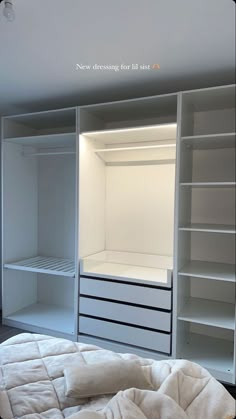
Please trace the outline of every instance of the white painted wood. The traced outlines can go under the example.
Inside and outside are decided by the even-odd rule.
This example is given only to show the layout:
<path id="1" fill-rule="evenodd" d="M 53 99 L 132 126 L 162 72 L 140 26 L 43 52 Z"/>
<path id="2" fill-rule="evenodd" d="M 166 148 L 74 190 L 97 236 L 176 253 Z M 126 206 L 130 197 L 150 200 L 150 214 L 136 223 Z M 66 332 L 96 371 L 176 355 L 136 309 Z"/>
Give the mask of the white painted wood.
<path id="1" fill-rule="evenodd" d="M 203 278 L 185 277 L 186 276 L 181 277 L 179 278 L 188 283 L 190 283 L 190 292 L 192 297 L 197 298 L 202 298 L 220 302 L 223 302 L 235 305 L 235 298 L 236 284 L 235 282 L 221 281 Z M 190 294 L 189 293 L 187 297 L 188 299 Z"/>
<path id="2" fill-rule="evenodd" d="M 142 127 L 138 127 L 118 129 L 112 130 L 101 130 L 97 131 L 83 132 L 83 135 L 91 139 L 95 140 L 96 143 L 102 142 L 102 144 L 106 145 L 111 146 L 115 144 L 117 149 L 117 144 L 136 144 L 144 142 L 159 142 L 163 145 L 167 145 L 171 141 L 176 142 L 176 122 L 171 124 L 166 124 L 154 125 Z M 167 144 L 164 143 L 167 141 Z"/>
<path id="3" fill-rule="evenodd" d="M 218 379 L 229 383 L 233 383 L 234 378 L 233 365 L 233 342 L 192 333 L 188 336 L 187 340 L 182 342 L 181 349 L 181 358 L 190 360 L 197 363 L 201 365 L 209 371 L 212 375 Z"/>
<path id="4" fill-rule="evenodd" d="M 235 265 L 235 257 L 236 253 L 235 242 L 235 235 L 233 234 L 212 233 L 204 232 L 189 232 L 183 231 L 182 234 L 189 235 L 191 239 L 191 252 L 189 257 L 182 266 L 179 264 L 179 270 L 191 260 L 196 260 L 210 262 L 223 263 L 228 264 Z"/>
<path id="5" fill-rule="evenodd" d="M 236 182 L 183 182 L 179 184 L 182 187 L 186 187 L 186 186 L 203 188 L 216 187 L 218 188 L 231 187 L 231 188 L 236 186 Z"/>
<path id="6" fill-rule="evenodd" d="M 75 197 L 76 189 L 76 161 L 75 156 L 67 155 L 63 156 L 45 156 L 38 159 L 38 223 L 38 250 L 35 255 L 66 259 L 74 261 L 76 233 L 75 227 L 76 219 L 76 201 Z"/>
<path id="7" fill-rule="evenodd" d="M 84 257 L 97 252 L 103 251 L 105 247 L 105 199 L 106 195 L 105 184 L 105 167 L 102 161 L 95 155 L 92 140 L 86 139 L 84 136 L 80 135 L 79 142 L 80 151 L 79 162 L 79 194 L 80 208 L 79 227 L 80 235 L 79 239 L 80 257 Z"/>
<path id="8" fill-rule="evenodd" d="M 77 281 L 77 277 L 73 278 L 66 277 L 62 276 L 46 274 L 37 274 L 37 303 L 43 303 L 41 304 L 60 306 L 66 307 L 74 311 L 74 317 L 76 317 L 77 311 L 74 304 L 75 292 L 75 288 Z"/>
<path id="9" fill-rule="evenodd" d="M 117 302 L 111 302 L 103 300 L 102 301 L 84 297 L 80 297 L 79 307 L 80 315 L 87 315 L 93 317 L 98 317 L 107 320 L 112 320 L 124 323 L 132 324 L 148 328 L 153 329 L 169 332 L 171 332 L 171 313 L 168 313 L 160 311 L 120 304 Z"/>
<path id="10" fill-rule="evenodd" d="M 38 149 L 47 148 L 51 148 L 55 147 L 59 148 L 64 147 L 74 147 L 75 145 L 75 132 L 71 132 L 73 133 L 52 134 L 46 135 L 36 135 L 23 137 L 9 138 L 8 138 L 4 140 L 6 143 L 10 143 L 17 144 L 27 147 L 33 147 Z"/>
<path id="11" fill-rule="evenodd" d="M 106 167 L 106 250 L 121 250 L 125 252 L 130 252 L 173 256 L 174 205 L 174 195 L 175 165 L 171 164 L 164 165 L 120 166 Z"/>
<path id="12" fill-rule="evenodd" d="M 235 328 L 235 184 L 235 85 L 182 93 L 180 131 L 179 144 L 177 140 L 177 192 L 176 255 L 174 275 L 174 310 L 177 314 L 176 356 L 192 360 L 204 366 L 217 378 L 224 381 L 234 383 L 235 377 L 234 365 Z"/>
<path id="13" fill-rule="evenodd" d="M 179 274 L 183 276 L 193 277 L 200 278 L 207 278 L 215 280 L 223 281 L 236 282 L 236 275 L 235 273 L 236 269 L 235 265 L 231 264 L 226 264 L 213 262 L 197 261 L 190 261 L 184 266 L 180 269 Z"/>
<path id="14" fill-rule="evenodd" d="M 181 142 L 187 146 L 188 147 L 195 149 L 200 149 L 229 148 L 234 148 L 235 146 L 235 140 L 236 132 L 230 133 L 217 134 L 199 135 L 182 137 Z"/>
<path id="15" fill-rule="evenodd" d="M 235 132 L 235 86 L 224 86 L 220 88 L 200 90 L 193 92 L 183 92 L 184 102 L 184 111 L 186 116 L 186 120 L 183 126 L 182 132 L 182 136 L 216 134 L 228 133 Z"/>
<path id="16" fill-rule="evenodd" d="M 78 342 L 97 346 L 101 348 L 113 351 L 118 353 L 122 353 L 136 355 L 140 357 L 148 359 L 152 359 L 160 361 L 162 360 L 169 359 L 169 356 L 162 354 L 157 353 L 159 352 L 154 351 L 137 348 L 137 347 L 119 343 L 111 341 L 104 339 L 83 335 L 79 335 L 78 338 Z"/>
<path id="17" fill-rule="evenodd" d="M 37 256 L 32 258 L 4 264 L 4 268 L 41 273 L 59 275 L 71 277 L 75 277 L 75 270 L 74 261 L 57 258 L 45 257 Z"/>
<path id="18" fill-rule="evenodd" d="M 72 335 L 77 337 L 77 313 L 78 299 L 75 300 L 75 294 L 78 294 L 78 259 L 76 221 L 76 175 L 77 175 L 75 154 L 76 148 L 76 129 L 75 108 L 69 109 L 6 117 L 3 121 L 4 128 L 3 147 L 4 159 L 3 181 L 4 185 L 3 196 L 4 208 L 3 223 L 4 227 L 3 238 L 4 242 L 3 275 L 4 300 L 3 319 L 10 322 L 19 327 L 25 322 L 26 327 L 21 328 L 28 330 L 26 325 L 33 330 L 50 330 L 67 337 Z"/>
<path id="19" fill-rule="evenodd" d="M 3 319 L 2 324 L 8 326 L 21 329 L 32 333 L 35 333 L 47 335 L 59 338 L 67 339 L 73 341 L 77 342 L 77 335 L 60 332 L 50 329 L 48 329 L 44 327 L 39 327 L 37 326 L 19 322 L 20 321 L 11 320 L 7 318 Z"/>
<path id="20" fill-rule="evenodd" d="M 157 286 L 171 287 L 172 281 L 171 269 L 172 271 L 173 258 L 169 256 L 125 252 L 107 251 L 103 251 L 82 259 L 80 265 L 80 274 L 83 275 L 107 278 L 116 280 L 133 281 L 151 285 L 155 284 Z"/>
<path id="21" fill-rule="evenodd" d="M 117 341 L 121 343 L 125 343 L 147 349 L 155 350 L 155 351 L 170 354 L 170 335 L 166 334 L 129 326 L 111 323 L 106 321 L 98 320 L 86 317 L 80 316 L 79 323 L 79 333 L 112 340 Z"/>
<path id="22" fill-rule="evenodd" d="M 116 283 L 113 281 L 103 281 L 80 277 L 80 295 L 84 295 L 97 297 L 101 298 L 106 299 L 116 300 L 120 302 L 125 302 L 133 304 L 143 305 L 162 309 L 171 310 L 171 291 L 154 288 L 144 288 L 135 283 L 134 285 L 131 285 L 123 283 Z"/>
<path id="23" fill-rule="evenodd" d="M 25 136 L 45 134 L 49 133 L 52 134 L 53 132 L 59 134 L 64 133 L 66 128 L 75 131 L 75 116 L 76 108 L 68 108 L 66 109 L 54 110 L 31 113 L 18 115 L 8 116 L 4 118 L 4 128 L 3 135 L 4 139 L 9 138 Z"/>
<path id="24" fill-rule="evenodd" d="M 50 151 L 51 152 L 45 152 L 29 153 L 24 153 L 25 158 L 26 157 L 35 156 L 50 156 L 48 155 L 52 156 L 55 155 L 53 156 L 60 155 L 75 155 L 75 152 L 73 151 L 63 151 L 59 152 L 59 151 L 54 152 Z"/>
<path id="25" fill-rule="evenodd" d="M 226 225 L 214 224 L 207 224 L 196 223 L 192 224 L 180 227 L 179 228 L 180 231 L 195 231 L 202 232 L 215 233 L 234 234 L 236 233 L 235 226 Z"/>
<path id="26" fill-rule="evenodd" d="M 176 122 L 177 94 L 166 94 L 168 95 L 163 95 L 139 98 L 140 99 L 132 99 L 85 106 L 82 107 L 83 112 L 89 113 L 89 118 L 87 118 L 87 124 L 83 124 L 82 132 L 101 129 L 113 129 L 138 126 L 141 127 L 152 124 L 171 123 Z M 91 125 L 91 116 L 93 117 Z"/>
<path id="27" fill-rule="evenodd" d="M 209 326 L 213 326 L 233 330 L 235 329 L 235 305 L 227 303 L 214 301 L 201 298 L 190 298 L 185 301 L 184 306 L 178 315 L 178 319 L 190 322 L 204 324 Z"/>
<path id="28" fill-rule="evenodd" d="M 67 307 L 60 306 L 56 306 L 51 304 L 47 304 L 37 303 L 24 308 L 24 309 L 18 311 L 7 316 L 6 320 L 9 320 L 21 323 L 23 325 L 29 325 L 69 334 L 74 334 L 73 322 L 74 314 L 73 310 Z"/>

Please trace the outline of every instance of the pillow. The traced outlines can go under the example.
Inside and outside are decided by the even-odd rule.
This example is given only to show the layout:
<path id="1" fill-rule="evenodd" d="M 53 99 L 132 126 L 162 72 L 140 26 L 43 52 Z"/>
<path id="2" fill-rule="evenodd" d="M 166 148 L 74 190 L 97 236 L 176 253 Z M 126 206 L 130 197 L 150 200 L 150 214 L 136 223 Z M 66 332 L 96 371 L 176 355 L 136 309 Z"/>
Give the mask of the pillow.
<path id="1" fill-rule="evenodd" d="M 82 365 L 67 367 L 64 371 L 66 396 L 81 398 L 107 394 L 114 394 L 121 390 L 124 390 L 130 388 L 147 389 L 152 390 L 154 389 L 151 383 L 145 375 L 141 365 L 136 361 L 118 360 L 116 361 L 111 361 L 104 363 L 99 363 Z"/>

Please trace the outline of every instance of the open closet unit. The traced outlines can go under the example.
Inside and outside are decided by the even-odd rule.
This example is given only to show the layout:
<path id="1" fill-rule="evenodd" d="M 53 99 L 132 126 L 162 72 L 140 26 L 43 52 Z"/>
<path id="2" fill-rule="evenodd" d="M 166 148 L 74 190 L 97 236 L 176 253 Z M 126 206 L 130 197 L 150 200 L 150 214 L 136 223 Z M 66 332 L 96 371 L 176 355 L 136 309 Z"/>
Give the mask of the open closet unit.
<path id="1" fill-rule="evenodd" d="M 178 141 L 178 156 L 177 191 L 178 201 L 176 217 L 176 235 L 175 298 L 174 310 L 176 314 L 176 356 L 194 361 L 207 368 L 217 378 L 228 383 L 235 383 L 236 359 L 235 306 L 235 184 L 235 85 L 181 93 L 180 102 L 181 123 Z"/>
<path id="2" fill-rule="evenodd" d="M 2 151 L 2 267 L 3 323 L 26 330 L 58 336 L 89 343 L 120 352 L 129 352 L 153 359 L 184 358 L 198 363 L 209 370 L 218 380 L 236 384 L 236 341 L 235 300 L 236 286 L 235 263 L 235 152 L 235 85 L 212 88 L 31 114 L 3 117 L 1 127 Z"/>
<path id="3" fill-rule="evenodd" d="M 77 294 L 78 290 L 77 245 L 77 181 L 76 108 L 5 117 L 2 121 L 2 228 L 3 250 L 2 254 L 3 300 L 3 323 L 31 331 L 45 333 L 77 339 Z"/>
<path id="4" fill-rule="evenodd" d="M 154 357 L 160 352 L 167 355 L 171 354 L 172 312 L 172 288 L 175 178 L 175 170 L 177 115 L 177 94 L 82 107 L 80 111 L 79 212 L 80 297 L 79 308 L 79 340 L 98 343 L 103 346 L 127 351 L 127 345 L 134 351 L 155 351 Z"/>

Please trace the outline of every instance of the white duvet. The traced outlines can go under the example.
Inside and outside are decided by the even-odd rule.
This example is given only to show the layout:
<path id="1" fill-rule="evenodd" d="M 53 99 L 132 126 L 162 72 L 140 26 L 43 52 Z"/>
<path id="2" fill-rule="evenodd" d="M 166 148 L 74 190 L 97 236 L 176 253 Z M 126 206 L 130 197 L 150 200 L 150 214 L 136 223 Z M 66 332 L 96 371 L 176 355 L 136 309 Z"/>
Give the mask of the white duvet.
<path id="1" fill-rule="evenodd" d="M 92 346 L 46 336 L 26 333 L 12 338 L 0 345 L 0 416 L 4 419 L 59 419 L 63 418 L 74 419 L 222 419 L 234 418 L 235 414 L 235 401 L 223 387 L 206 370 L 191 362 L 181 360 L 155 361 L 148 359 L 143 359 L 131 354 L 119 354 Z M 155 391 L 129 389 L 114 395 L 81 400 L 65 397 L 65 382 L 63 371 L 66 366 L 87 363 L 93 364 L 119 358 L 128 359 L 138 359 L 154 385 Z"/>

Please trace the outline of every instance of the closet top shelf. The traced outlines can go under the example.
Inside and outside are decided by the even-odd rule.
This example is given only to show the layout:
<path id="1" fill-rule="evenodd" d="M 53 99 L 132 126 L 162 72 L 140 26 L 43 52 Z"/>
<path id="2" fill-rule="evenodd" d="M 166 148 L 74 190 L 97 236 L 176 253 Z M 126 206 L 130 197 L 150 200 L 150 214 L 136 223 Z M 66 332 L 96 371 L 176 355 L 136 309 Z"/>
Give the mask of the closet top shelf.
<path id="1" fill-rule="evenodd" d="M 140 127 L 129 128 L 97 131 L 83 132 L 82 135 L 94 140 L 99 144 L 100 143 L 105 146 L 108 145 L 128 144 L 159 141 L 176 141 L 176 137 L 177 125 L 175 122 L 170 124 L 152 125 Z"/>
<path id="2" fill-rule="evenodd" d="M 41 135 L 37 135 L 21 137 L 3 139 L 5 143 L 13 143 L 18 144 L 24 146 L 28 146 L 42 149 L 45 148 L 55 148 L 66 147 L 70 148 L 75 146 L 76 134 L 75 132 L 70 132 L 66 133 L 50 134 Z"/>

